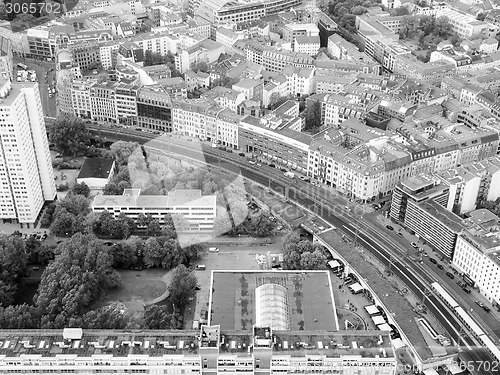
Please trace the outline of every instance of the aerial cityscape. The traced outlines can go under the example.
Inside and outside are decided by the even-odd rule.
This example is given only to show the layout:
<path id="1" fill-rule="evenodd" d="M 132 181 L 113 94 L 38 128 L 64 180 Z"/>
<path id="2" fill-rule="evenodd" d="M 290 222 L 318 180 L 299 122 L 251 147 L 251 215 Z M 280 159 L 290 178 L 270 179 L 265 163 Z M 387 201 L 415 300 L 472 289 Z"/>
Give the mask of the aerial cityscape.
<path id="1" fill-rule="evenodd" d="M 0 374 L 68 374 L 275 375 L 298 374 L 353 375 L 500 375 L 500 0 L 6 0 L 0 9 Z"/>

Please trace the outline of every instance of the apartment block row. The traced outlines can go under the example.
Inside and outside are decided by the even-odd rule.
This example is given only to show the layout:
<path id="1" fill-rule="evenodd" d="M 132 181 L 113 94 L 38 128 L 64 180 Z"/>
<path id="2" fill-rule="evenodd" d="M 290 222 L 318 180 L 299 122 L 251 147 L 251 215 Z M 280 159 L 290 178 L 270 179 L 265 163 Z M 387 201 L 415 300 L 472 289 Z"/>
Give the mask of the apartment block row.
<path id="1" fill-rule="evenodd" d="M 388 332 L 366 331 L 348 335 L 342 332 L 308 331 L 309 347 L 316 347 L 314 355 L 309 355 L 305 349 L 304 340 L 297 349 L 292 332 L 284 331 L 273 331 L 268 327 L 254 327 L 253 331 L 221 331 L 220 326 L 202 325 L 200 330 L 167 331 L 163 330 L 135 332 L 83 330 L 79 328 L 67 328 L 63 330 L 20 330 L 17 335 L 0 330 L 0 373 L 4 374 L 17 372 L 28 373 L 73 373 L 77 374 L 100 373 L 128 374 L 133 373 L 156 374 L 209 374 L 226 373 L 232 375 L 243 373 L 262 374 L 309 372 L 312 362 L 316 370 L 343 375 L 352 374 L 354 369 L 360 375 L 380 374 L 394 375 L 397 363 Z"/>

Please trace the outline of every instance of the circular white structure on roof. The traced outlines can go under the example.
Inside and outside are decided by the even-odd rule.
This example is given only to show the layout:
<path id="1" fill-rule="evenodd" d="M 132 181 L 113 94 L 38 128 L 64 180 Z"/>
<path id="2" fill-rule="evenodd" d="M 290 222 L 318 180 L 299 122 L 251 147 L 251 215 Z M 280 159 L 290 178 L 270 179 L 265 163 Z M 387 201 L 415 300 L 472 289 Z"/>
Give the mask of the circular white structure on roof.
<path id="1" fill-rule="evenodd" d="M 256 325 L 260 327 L 265 327 L 269 326 L 274 330 L 290 330 L 290 317 L 289 310 L 287 289 L 281 285 L 275 284 L 265 284 L 255 289 L 256 315 Z"/>

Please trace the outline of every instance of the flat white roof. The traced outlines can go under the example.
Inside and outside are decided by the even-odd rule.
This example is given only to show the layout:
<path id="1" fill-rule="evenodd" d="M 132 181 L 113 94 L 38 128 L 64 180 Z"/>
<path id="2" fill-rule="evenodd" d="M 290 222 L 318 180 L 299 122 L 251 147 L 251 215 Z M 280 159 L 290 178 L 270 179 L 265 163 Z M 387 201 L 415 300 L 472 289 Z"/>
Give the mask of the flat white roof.
<path id="1" fill-rule="evenodd" d="M 350 291 L 351 290 L 355 293 L 356 293 L 364 289 L 361 285 L 362 284 L 357 283 L 355 283 L 349 286 Z"/>
<path id="2" fill-rule="evenodd" d="M 387 323 L 386 322 L 383 316 L 373 316 L 372 319 L 376 326 L 382 325 Z"/>
<path id="3" fill-rule="evenodd" d="M 365 309 L 369 315 L 374 315 L 379 313 L 380 312 L 376 305 L 368 305 L 370 306 L 365 306 Z"/>
<path id="4" fill-rule="evenodd" d="M 383 324 L 377 325 L 377 328 L 382 331 L 391 331 L 392 329 L 389 324 L 385 323 Z"/>

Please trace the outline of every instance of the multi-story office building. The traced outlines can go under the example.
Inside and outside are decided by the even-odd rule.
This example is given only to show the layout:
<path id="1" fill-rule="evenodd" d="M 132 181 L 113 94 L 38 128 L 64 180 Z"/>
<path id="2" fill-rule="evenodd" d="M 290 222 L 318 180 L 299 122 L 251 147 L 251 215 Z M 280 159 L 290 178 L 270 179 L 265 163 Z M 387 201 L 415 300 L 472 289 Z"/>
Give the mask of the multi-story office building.
<path id="1" fill-rule="evenodd" d="M 116 99 L 115 94 L 114 82 L 98 82 L 90 87 L 90 96 L 91 118 L 96 121 L 111 122 L 115 123 L 117 119 Z"/>
<path id="2" fill-rule="evenodd" d="M 115 100 L 117 120 L 120 123 L 131 126 L 131 125 L 135 126 L 137 122 L 137 95 L 139 90 L 139 86 L 122 82 L 117 82 L 114 87 L 115 91 Z"/>
<path id="3" fill-rule="evenodd" d="M 303 0 L 267 0 L 262 2 L 256 1 L 249 1 L 239 0 L 235 1 L 221 0 L 202 0 L 197 8 L 194 12 L 195 15 L 213 24 L 231 22 L 243 22 L 258 19 L 264 16 L 276 14 L 301 5 Z M 196 7 L 197 4 L 192 7 Z"/>
<path id="4" fill-rule="evenodd" d="M 152 85 L 148 86 L 144 86 L 139 89 L 137 96 L 137 125 L 142 128 L 165 132 L 172 132 L 172 102 L 170 96 L 162 86 L 158 85 Z"/>
<path id="5" fill-rule="evenodd" d="M 90 94 L 90 90 L 92 86 L 96 84 L 95 80 L 88 79 L 86 80 L 75 80 L 72 85 L 71 90 L 72 101 L 74 114 L 78 117 L 88 119 L 92 118 L 92 110 Z"/>
<path id="6" fill-rule="evenodd" d="M 177 190 L 169 191 L 167 195 L 140 195 L 140 189 L 125 189 L 123 195 L 112 196 L 99 194 L 95 196 L 92 205 L 93 212 L 100 213 L 104 211 L 108 211 L 116 218 L 121 214 L 136 220 L 139 214 L 149 215 L 158 220 L 163 224 L 166 215 L 181 215 L 188 221 L 189 227 L 175 228 L 179 232 L 185 231 L 190 232 L 203 232 L 212 231 L 216 214 L 216 195 L 202 195 L 200 190 Z"/>
<path id="7" fill-rule="evenodd" d="M 449 188 L 444 184 L 439 183 L 437 179 L 428 175 L 422 175 L 418 177 L 415 176 L 398 183 L 393 193 L 390 214 L 393 220 L 403 225 L 443 256 L 450 260 L 453 258 L 453 254 L 458 236 L 464 228 L 462 219 L 445 208 L 448 200 Z"/>
<path id="8" fill-rule="evenodd" d="M 239 147 L 247 152 L 251 152 L 267 159 L 271 162 L 277 162 L 293 169 L 304 172 L 307 170 L 309 146 L 313 138 L 309 135 L 290 129 L 290 123 L 294 120 L 291 117 L 288 121 L 286 116 L 278 116 L 270 114 L 261 118 L 257 118 L 252 116 L 248 116 L 242 119 L 239 125 Z"/>
<path id="9" fill-rule="evenodd" d="M 53 201 L 56 196 L 56 191 L 40 95 L 37 83 L 12 83 L 8 80 L 2 80 L 0 87 L 0 132 L 0 218 L 13 221 L 30 226 L 37 220 L 45 201 Z"/>
<path id="10" fill-rule="evenodd" d="M 453 266 L 457 268 L 462 274 L 467 283 L 478 288 L 480 292 L 488 301 L 494 305 L 500 305 L 500 237 L 498 230 L 500 223 L 500 218 L 485 209 L 481 209 L 469 213 L 466 223 L 467 228 L 458 237 L 452 261 Z"/>
<path id="11" fill-rule="evenodd" d="M 317 25 L 313 23 L 292 23 L 284 25 L 283 30 L 283 38 L 285 42 L 291 43 L 292 49 L 294 49 L 296 37 L 302 36 L 315 37 L 319 37 L 319 29 Z"/>
<path id="12" fill-rule="evenodd" d="M 81 70 L 88 70 L 94 68 L 99 67 L 100 63 L 100 48 L 99 44 L 94 41 L 88 41 L 75 41 L 75 43 L 69 43 L 68 48 L 73 56 L 74 62 L 79 66 Z"/>
<path id="13" fill-rule="evenodd" d="M 461 38 L 473 40 L 473 38 L 482 37 L 488 38 L 497 34 L 500 29 L 500 27 L 489 24 L 483 21 L 478 21 L 473 15 L 461 13 L 447 7 L 446 8 L 438 9 L 437 12 L 436 17 L 447 17 L 454 32 L 456 32 Z"/>

